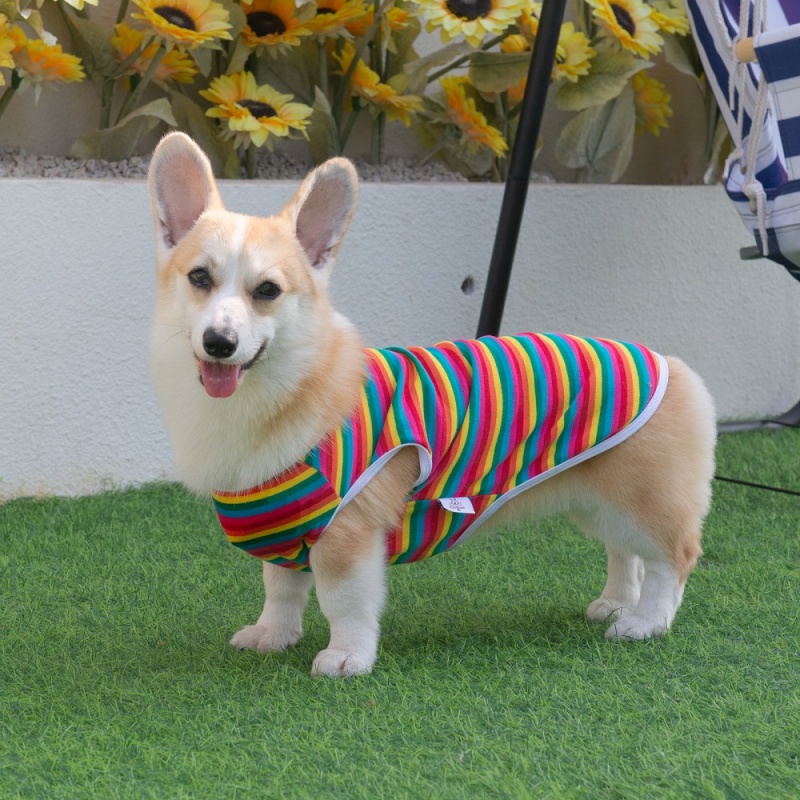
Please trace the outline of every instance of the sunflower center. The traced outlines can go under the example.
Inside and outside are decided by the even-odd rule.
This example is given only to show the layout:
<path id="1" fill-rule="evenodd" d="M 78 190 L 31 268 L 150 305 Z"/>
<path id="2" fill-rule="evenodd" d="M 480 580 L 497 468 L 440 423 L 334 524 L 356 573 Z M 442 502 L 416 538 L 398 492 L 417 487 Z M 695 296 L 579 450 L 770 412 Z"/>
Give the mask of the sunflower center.
<path id="1" fill-rule="evenodd" d="M 156 13 L 168 22 L 179 27 L 189 30 L 196 31 L 195 21 L 187 13 L 180 9 L 170 6 L 160 6 L 153 9 Z"/>
<path id="2" fill-rule="evenodd" d="M 263 37 L 272 34 L 283 34 L 286 30 L 286 26 L 283 20 L 274 13 L 266 11 L 256 11 L 251 13 L 247 14 L 247 22 L 252 31 L 258 37 Z"/>
<path id="3" fill-rule="evenodd" d="M 635 22 L 627 9 L 619 5 L 611 3 L 611 8 L 618 24 L 622 28 L 631 36 L 635 36 L 636 30 Z"/>
<path id="4" fill-rule="evenodd" d="M 276 116 L 277 113 L 275 109 L 269 104 L 254 100 L 245 99 L 238 102 L 239 105 L 245 108 L 256 118 L 268 118 Z"/>
<path id="5" fill-rule="evenodd" d="M 446 0 L 445 4 L 447 8 L 454 16 L 471 21 L 479 18 L 486 17 L 492 10 L 492 0 Z"/>

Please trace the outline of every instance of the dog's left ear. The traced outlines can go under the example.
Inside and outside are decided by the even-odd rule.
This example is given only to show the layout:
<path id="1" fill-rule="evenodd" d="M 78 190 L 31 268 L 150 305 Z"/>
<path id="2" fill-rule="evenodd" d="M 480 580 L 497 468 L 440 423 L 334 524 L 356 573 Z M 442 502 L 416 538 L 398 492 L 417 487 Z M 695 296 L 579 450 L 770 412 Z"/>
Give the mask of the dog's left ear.
<path id="1" fill-rule="evenodd" d="M 174 247 L 189 232 L 203 212 L 212 207 L 222 207 L 222 202 L 219 195 L 208 158 L 191 138 L 178 131 L 167 135 L 162 139 L 154 152 L 148 174 L 156 234 L 159 263 L 165 263 Z"/>
<path id="2" fill-rule="evenodd" d="M 334 158 L 325 162 L 310 173 L 282 213 L 293 223 L 296 237 L 303 248 L 314 271 L 327 274 L 332 267 L 341 242 L 349 225 L 355 208 L 358 192 L 358 180 L 356 170 L 349 160 L 342 158 Z"/>

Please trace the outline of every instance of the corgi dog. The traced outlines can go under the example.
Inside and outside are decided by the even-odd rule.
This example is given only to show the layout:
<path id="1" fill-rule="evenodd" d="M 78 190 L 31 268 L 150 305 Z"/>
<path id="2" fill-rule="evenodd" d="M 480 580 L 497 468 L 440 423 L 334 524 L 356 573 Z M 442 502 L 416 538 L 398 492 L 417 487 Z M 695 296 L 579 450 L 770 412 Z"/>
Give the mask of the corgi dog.
<path id="1" fill-rule="evenodd" d="M 181 480 L 194 492 L 212 496 L 225 533 L 234 544 L 262 559 L 266 598 L 261 615 L 231 638 L 233 648 L 282 651 L 301 639 L 303 615 L 312 584 L 330 628 L 330 643 L 313 659 L 312 674 L 339 677 L 370 673 L 376 660 L 388 562 L 415 560 L 461 543 L 477 528 L 501 528 L 517 517 L 564 514 L 607 548 L 607 582 L 585 612 L 590 620 L 608 624 L 607 639 L 630 641 L 658 636 L 670 627 L 700 552 L 701 528 L 710 504 L 716 434 L 714 405 L 700 378 L 678 359 L 663 357 L 640 346 L 554 334 L 533 334 L 440 344 L 432 348 L 366 350 L 354 326 L 333 307 L 327 288 L 336 255 L 354 212 L 358 188 L 356 172 L 348 160 L 336 157 L 314 169 L 278 215 L 262 218 L 225 211 L 207 157 L 188 136 L 174 132 L 164 137 L 153 154 L 149 175 L 157 252 L 157 295 L 150 349 L 152 375 Z"/>

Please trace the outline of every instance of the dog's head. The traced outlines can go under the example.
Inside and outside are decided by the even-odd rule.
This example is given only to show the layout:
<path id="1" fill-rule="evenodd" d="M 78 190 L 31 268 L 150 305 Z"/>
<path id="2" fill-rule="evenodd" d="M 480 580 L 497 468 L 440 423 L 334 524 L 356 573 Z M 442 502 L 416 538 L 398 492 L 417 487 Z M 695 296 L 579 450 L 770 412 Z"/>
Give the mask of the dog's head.
<path id="1" fill-rule="evenodd" d="M 210 397 L 228 397 L 234 393 L 248 371 L 259 365 L 273 347 L 291 348 L 292 344 L 312 337 L 322 310 L 328 308 L 327 283 L 340 243 L 352 217 L 357 195 L 357 174 L 347 159 L 333 158 L 310 173 L 289 203 L 274 217 L 258 218 L 225 211 L 207 157 L 189 137 L 174 132 L 161 140 L 150 163 L 149 180 L 156 234 L 160 303 L 168 305 L 171 324 L 187 332 L 197 365 L 199 379 Z"/>

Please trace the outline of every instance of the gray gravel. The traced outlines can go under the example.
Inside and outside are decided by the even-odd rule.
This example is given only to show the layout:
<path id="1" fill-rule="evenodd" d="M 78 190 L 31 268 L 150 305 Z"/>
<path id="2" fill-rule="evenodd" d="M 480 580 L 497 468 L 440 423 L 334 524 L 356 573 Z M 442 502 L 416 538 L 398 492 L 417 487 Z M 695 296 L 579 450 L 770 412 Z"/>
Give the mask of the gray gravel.
<path id="1" fill-rule="evenodd" d="M 146 178 L 149 158 L 133 157 L 125 161 L 112 162 L 93 159 L 79 160 L 29 153 L 21 149 L 0 147 L 0 177 L 111 178 Z M 377 182 L 443 181 L 466 181 L 465 177 L 449 170 L 441 163 L 432 161 L 418 168 L 412 160 L 393 158 L 380 167 L 359 159 L 355 160 L 361 180 Z M 295 180 L 303 178 L 311 167 L 311 163 L 280 154 L 264 151 L 258 154 L 256 176 L 262 179 L 285 180 Z"/>

